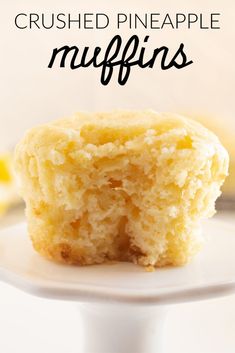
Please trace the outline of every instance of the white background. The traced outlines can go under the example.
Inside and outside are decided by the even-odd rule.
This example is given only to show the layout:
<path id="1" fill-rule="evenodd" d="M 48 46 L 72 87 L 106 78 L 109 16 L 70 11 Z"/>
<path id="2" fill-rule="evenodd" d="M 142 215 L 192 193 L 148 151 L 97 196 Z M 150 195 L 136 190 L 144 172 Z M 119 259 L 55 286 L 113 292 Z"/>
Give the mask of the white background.
<path id="1" fill-rule="evenodd" d="M 78 304 L 52 301 L 29 296 L 0 282 L 0 351 L 4 353 L 82 353 L 82 324 L 79 315 Z M 231 296 L 226 298 L 187 304 L 182 304 L 170 307 L 167 319 L 166 326 L 165 353 L 234 353 L 235 349 L 234 335 L 235 329 L 235 296 Z"/>

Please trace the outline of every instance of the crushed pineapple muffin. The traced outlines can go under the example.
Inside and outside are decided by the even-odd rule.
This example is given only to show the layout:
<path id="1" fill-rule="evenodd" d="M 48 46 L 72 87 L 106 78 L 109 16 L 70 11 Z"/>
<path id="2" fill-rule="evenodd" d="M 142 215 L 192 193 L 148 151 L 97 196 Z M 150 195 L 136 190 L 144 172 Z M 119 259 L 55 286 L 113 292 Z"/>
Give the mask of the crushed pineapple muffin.
<path id="1" fill-rule="evenodd" d="M 17 190 L 13 170 L 13 161 L 12 154 L 11 154 L 7 152 L 2 152 L 4 153 L 0 153 L 0 218 L 4 215 L 7 210 L 13 206 L 14 206 L 20 202 L 20 200 L 17 194 Z"/>
<path id="2" fill-rule="evenodd" d="M 181 116 L 169 114 L 160 114 L 153 111 L 116 111 L 108 113 L 78 113 L 71 117 L 31 129 L 17 147 L 15 155 L 16 169 L 20 178 L 22 195 L 25 199 L 29 233 L 36 250 L 47 258 L 62 262 L 83 265 L 101 263 L 111 260 L 131 261 L 146 266 L 183 265 L 198 251 L 201 243 L 199 221 L 214 214 L 215 210 L 214 206 L 216 198 L 220 195 L 220 188 L 228 171 L 228 155 L 215 135 L 199 124 Z"/>
<path id="3" fill-rule="evenodd" d="M 218 117 L 202 115 L 193 115 L 192 118 L 193 118 L 202 124 L 216 134 L 224 146 L 227 150 L 229 154 L 230 159 L 229 168 L 229 175 L 222 187 L 223 197 L 227 199 L 235 200 L 235 144 L 234 131 L 235 125 L 227 119 L 226 123 L 221 118 L 219 121 Z"/>

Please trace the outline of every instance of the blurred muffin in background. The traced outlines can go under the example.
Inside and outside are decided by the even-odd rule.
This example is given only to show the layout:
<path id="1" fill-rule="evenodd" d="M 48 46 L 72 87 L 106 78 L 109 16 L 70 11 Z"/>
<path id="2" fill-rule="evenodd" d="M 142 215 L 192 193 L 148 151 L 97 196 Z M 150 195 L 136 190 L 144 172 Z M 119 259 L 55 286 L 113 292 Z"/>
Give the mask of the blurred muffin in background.
<path id="1" fill-rule="evenodd" d="M 229 170 L 229 175 L 226 179 L 222 187 L 222 199 L 230 200 L 235 206 L 235 125 L 231 126 L 230 122 L 216 117 L 203 115 L 189 114 L 187 112 L 187 115 L 196 120 L 212 131 L 217 135 L 221 142 L 227 150 L 229 154 L 230 159 Z"/>
<path id="2" fill-rule="evenodd" d="M 17 194 L 16 182 L 13 171 L 13 162 L 11 153 L 7 152 L 3 153 L 0 152 L 0 217 L 12 206 L 16 205 L 20 202 L 20 198 Z"/>

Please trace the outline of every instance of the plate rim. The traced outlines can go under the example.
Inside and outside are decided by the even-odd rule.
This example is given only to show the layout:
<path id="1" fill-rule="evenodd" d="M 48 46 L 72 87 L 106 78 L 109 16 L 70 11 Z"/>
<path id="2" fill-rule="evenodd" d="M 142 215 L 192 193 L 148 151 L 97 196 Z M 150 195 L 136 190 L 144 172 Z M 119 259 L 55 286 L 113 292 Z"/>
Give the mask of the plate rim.
<path id="1" fill-rule="evenodd" d="M 178 303 L 203 300 L 218 297 L 229 295 L 235 293 L 235 277 L 234 280 L 218 282 L 212 282 L 207 285 L 182 286 L 182 289 L 171 289 L 166 291 L 162 290 L 154 290 L 146 292 L 138 290 L 131 290 L 113 289 L 109 287 L 105 288 L 101 286 L 85 284 L 76 285 L 76 288 L 71 285 L 64 288 L 61 284 L 64 282 L 50 282 L 50 280 L 41 280 L 38 278 L 34 279 L 29 276 L 23 276 L 4 267 L 0 264 L 0 280 L 29 294 L 43 298 L 74 301 L 80 302 L 117 302 L 131 304 L 154 305 L 174 304 Z M 9 231 L 14 228 L 25 226 L 26 222 L 21 222 L 5 228 L 0 231 L 0 235 L 5 231 Z M 213 220 L 213 222 L 235 231 L 235 227 L 231 224 L 221 221 Z"/>

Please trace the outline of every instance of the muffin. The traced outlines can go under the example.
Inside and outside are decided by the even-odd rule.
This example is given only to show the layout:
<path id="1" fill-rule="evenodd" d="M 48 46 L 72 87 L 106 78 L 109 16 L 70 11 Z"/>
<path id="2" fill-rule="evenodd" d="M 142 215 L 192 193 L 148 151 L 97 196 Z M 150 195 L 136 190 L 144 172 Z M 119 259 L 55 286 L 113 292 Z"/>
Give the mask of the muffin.
<path id="1" fill-rule="evenodd" d="M 235 204 L 235 139 L 234 132 L 235 126 L 234 122 L 225 117 L 225 119 L 218 119 L 218 117 L 202 115 L 195 115 L 192 117 L 198 121 L 217 135 L 224 146 L 227 150 L 229 154 L 230 159 L 229 168 L 229 175 L 222 187 L 223 198 L 227 199 L 231 199 Z"/>
<path id="2" fill-rule="evenodd" d="M 148 111 L 116 111 L 104 113 L 78 113 L 71 117 L 34 128 L 28 132 L 16 148 L 15 157 L 15 164 L 21 185 L 21 193 L 26 203 L 26 212 L 29 232 L 34 248 L 45 257 L 57 261 L 71 264 L 88 265 L 112 261 L 129 261 L 145 266 L 181 265 L 187 263 L 201 246 L 200 220 L 212 216 L 215 211 L 215 201 L 220 194 L 220 188 L 227 174 L 228 168 L 228 155 L 216 136 L 197 122 L 178 115 Z"/>
<path id="3" fill-rule="evenodd" d="M 15 206 L 18 205 L 21 201 L 17 193 L 17 189 L 13 169 L 13 157 L 11 153 L 7 152 L 3 152 L 1 153 L 0 154 L 0 218 L 5 215 L 5 214 L 10 208 Z"/>

